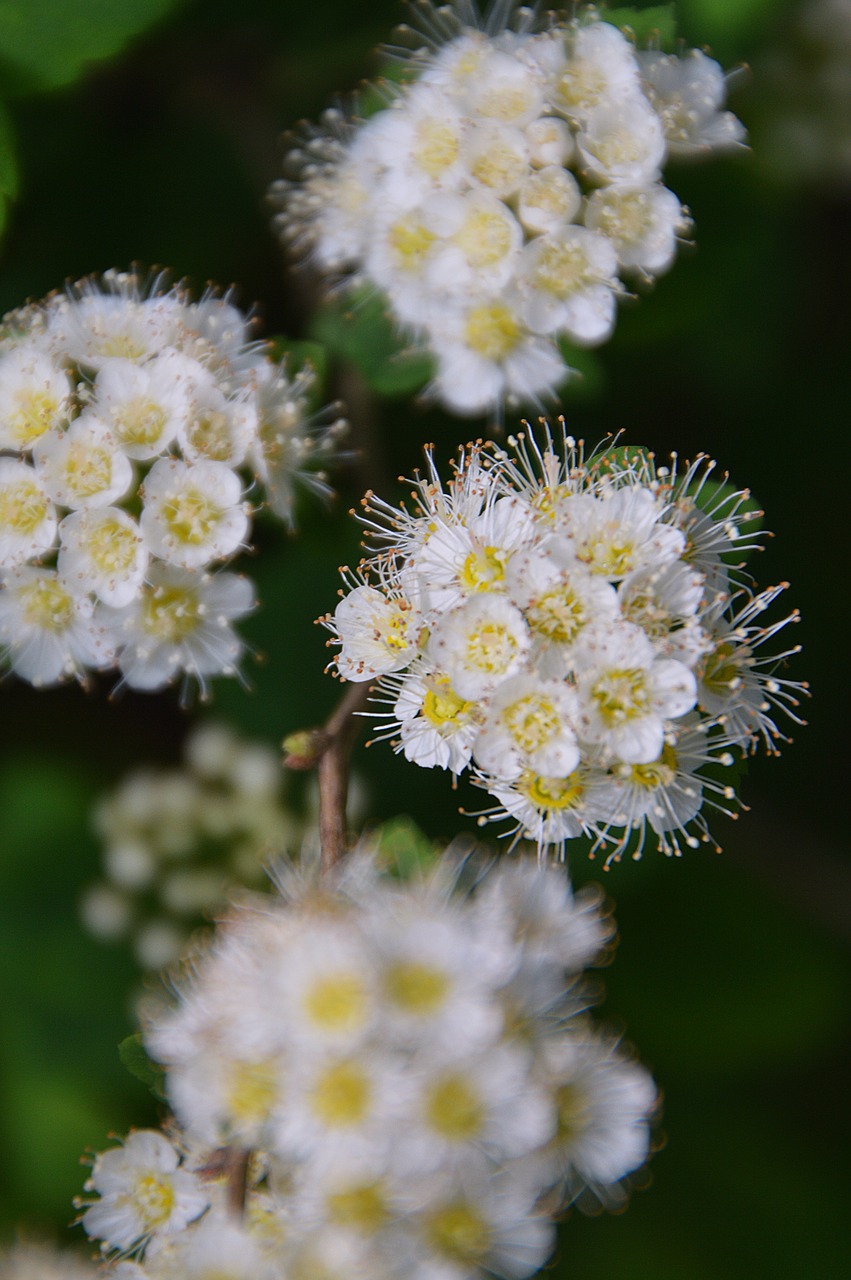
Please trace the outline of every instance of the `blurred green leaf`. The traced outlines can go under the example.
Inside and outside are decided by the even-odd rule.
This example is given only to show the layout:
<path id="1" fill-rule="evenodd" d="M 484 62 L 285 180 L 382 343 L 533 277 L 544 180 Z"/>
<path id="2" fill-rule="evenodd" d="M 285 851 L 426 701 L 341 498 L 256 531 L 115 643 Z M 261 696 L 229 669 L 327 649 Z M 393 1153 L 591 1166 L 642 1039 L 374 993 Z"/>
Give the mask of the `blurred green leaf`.
<path id="1" fill-rule="evenodd" d="M 605 391 L 605 371 L 603 362 L 596 352 L 576 346 L 561 338 L 558 342 L 559 350 L 572 373 L 561 386 L 561 394 L 564 399 L 587 401 L 598 399 Z"/>
<path id="2" fill-rule="evenodd" d="M 164 1100 L 162 1086 L 164 1074 L 163 1069 L 152 1061 L 145 1050 L 140 1033 L 134 1033 L 120 1042 L 118 1046 L 119 1059 L 127 1071 L 144 1083 L 157 1099 Z"/>
<path id="3" fill-rule="evenodd" d="M 348 299 L 329 302 L 317 315 L 313 324 L 313 337 L 338 357 L 355 365 L 369 388 L 381 395 L 393 398 L 410 395 L 420 391 L 432 375 L 433 365 L 430 355 L 412 346 L 399 333 L 389 316 L 386 300 L 380 295 L 362 292 L 353 294 Z"/>
<path id="4" fill-rule="evenodd" d="M 5 227 L 8 203 L 17 196 L 19 188 L 19 175 L 13 130 L 10 118 L 5 108 L 0 105 L 0 234 Z"/>
<path id="5" fill-rule="evenodd" d="M 437 859 L 437 846 L 410 817 L 403 815 L 384 823 L 372 833 L 380 858 L 392 873 L 402 880 L 408 880 L 432 867 Z"/>
<path id="6" fill-rule="evenodd" d="M 603 20 L 619 28 L 630 30 L 639 46 L 644 45 L 651 40 L 662 47 L 669 48 L 673 47 L 677 34 L 676 6 L 672 3 L 645 8 L 623 7 L 601 11 L 600 15 Z"/>
<path id="7" fill-rule="evenodd" d="M 91 63 L 106 59 L 121 51 L 129 41 L 162 18 L 182 0 L 0 0 L 0 60 L 7 83 L 16 92 L 42 91 L 69 84 L 82 75 Z"/>

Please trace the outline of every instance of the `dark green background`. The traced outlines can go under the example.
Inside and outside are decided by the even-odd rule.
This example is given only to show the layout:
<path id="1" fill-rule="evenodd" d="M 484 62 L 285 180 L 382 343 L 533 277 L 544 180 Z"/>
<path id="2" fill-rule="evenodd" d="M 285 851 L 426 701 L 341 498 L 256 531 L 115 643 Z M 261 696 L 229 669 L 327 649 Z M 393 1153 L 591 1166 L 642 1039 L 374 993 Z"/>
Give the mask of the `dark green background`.
<path id="1" fill-rule="evenodd" d="M 566 1222 L 555 1271 L 587 1280 L 742 1280 L 840 1276 L 848 1133 L 843 1047 L 847 1042 L 849 875 L 842 848 L 846 828 L 843 697 L 847 656 L 847 401 L 843 385 L 849 290 L 849 178 L 808 182 L 762 161 L 759 138 L 785 103 L 769 73 L 771 51 L 790 39 L 786 0 L 682 0 L 679 20 L 688 44 L 707 45 L 726 64 L 748 60 L 753 72 L 732 104 L 752 130 L 752 154 L 668 171 L 668 182 L 693 210 L 696 244 L 638 305 L 623 307 L 616 334 L 562 406 L 575 433 L 593 441 L 616 429 L 660 452 L 709 450 L 760 498 L 776 536 L 755 567 L 762 585 L 786 578 L 805 618 L 795 635 L 806 647 L 792 674 L 812 681 L 811 723 L 779 760 L 756 759 L 741 785 L 751 813 L 715 825 L 723 856 L 702 848 L 673 863 L 657 855 L 607 874 L 578 865 L 576 879 L 600 878 L 616 904 L 622 944 L 606 979 L 605 1013 L 637 1046 L 665 1094 L 659 1150 L 627 1214 Z M 269 228 L 264 190 L 280 169 L 280 133 L 376 68 L 368 53 L 402 15 L 394 1 L 376 0 L 365 10 L 339 0 L 299 3 L 234 0 L 4 0 L 0 5 L 0 71 L 20 167 L 20 189 L 0 251 L 0 311 L 108 265 L 163 264 L 197 284 L 239 282 L 241 302 L 259 304 L 267 332 L 305 338 L 314 295 L 308 279 L 288 272 Z M 144 1089 L 119 1067 L 115 1045 L 130 1029 L 130 958 L 89 941 L 76 920 L 76 901 L 99 859 L 86 819 L 93 798 L 140 761 L 174 762 L 197 710 L 181 712 L 175 695 L 108 697 L 108 684 L 40 693 L 9 679 L 0 690 L 4 754 L 0 766 L 0 1240 L 24 1225 L 60 1235 L 83 1177 L 78 1154 L 155 1115 Z M 266 660 L 246 664 L 253 692 L 219 682 L 213 710 L 268 740 L 325 717 L 337 692 L 322 670 L 327 655 L 313 617 L 334 605 L 337 565 L 356 557 L 357 532 L 344 513 L 366 485 L 415 468 L 423 440 L 436 440 L 441 459 L 483 425 L 454 422 L 401 399 L 379 406 L 379 427 L 341 483 L 332 518 L 306 502 L 299 538 L 263 521 L 247 569 L 259 583 L 263 607 L 244 627 Z M 432 837 L 450 837 L 463 825 L 445 775 L 416 769 L 379 747 L 356 758 L 377 819 L 409 810 Z"/>

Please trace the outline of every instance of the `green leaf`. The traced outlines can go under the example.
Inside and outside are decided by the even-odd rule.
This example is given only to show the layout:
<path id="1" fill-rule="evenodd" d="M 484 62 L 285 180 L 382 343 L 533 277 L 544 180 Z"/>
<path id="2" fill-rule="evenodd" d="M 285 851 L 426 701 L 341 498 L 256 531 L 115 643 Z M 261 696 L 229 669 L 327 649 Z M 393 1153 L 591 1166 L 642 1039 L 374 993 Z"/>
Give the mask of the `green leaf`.
<path id="1" fill-rule="evenodd" d="M 317 314 L 312 327 L 313 337 L 339 358 L 354 364 L 371 390 L 388 398 L 409 396 L 422 389 L 434 372 L 432 357 L 420 348 L 412 347 L 399 333 L 388 312 L 388 305 L 383 296 L 363 291 L 352 295 L 348 299 L 330 302 Z"/>
<path id="2" fill-rule="evenodd" d="M 20 93 L 47 90 L 71 83 L 82 75 L 91 63 L 106 59 L 118 53 L 135 37 L 162 18 L 182 0 L 0 0 L 0 59 L 8 89 Z"/>
<path id="3" fill-rule="evenodd" d="M 17 196 L 19 189 L 19 176 L 12 123 L 6 110 L 0 104 L 0 233 L 5 228 L 7 204 Z"/>
<path id="4" fill-rule="evenodd" d="M 384 823 L 372 833 L 380 858 L 390 871 L 400 879 L 406 881 L 429 870 L 437 860 L 437 847 L 409 816 L 401 816 Z"/>
<path id="5" fill-rule="evenodd" d="M 674 3 L 669 3 L 645 8 L 625 7 L 600 11 L 600 17 L 605 21 L 623 30 L 630 32 L 639 46 L 645 45 L 650 41 L 664 48 L 672 48 L 676 40 L 677 24 Z"/>
<path id="6" fill-rule="evenodd" d="M 118 1046 L 119 1059 L 128 1072 L 143 1082 L 157 1099 L 165 1101 L 163 1088 L 164 1069 L 150 1059 L 143 1045 L 141 1033 L 134 1033 L 120 1042 Z"/>
<path id="7" fill-rule="evenodd" d="M 571 371 L 571 374 L 562 385 L 561 394 L 563 399 L 587 401 L 598 399 L 605 389 L 605 375 L 603 363 L 596 352 L 578 347 L 563 339 L 559 339 L 558 346 L 563 358 Z"/>

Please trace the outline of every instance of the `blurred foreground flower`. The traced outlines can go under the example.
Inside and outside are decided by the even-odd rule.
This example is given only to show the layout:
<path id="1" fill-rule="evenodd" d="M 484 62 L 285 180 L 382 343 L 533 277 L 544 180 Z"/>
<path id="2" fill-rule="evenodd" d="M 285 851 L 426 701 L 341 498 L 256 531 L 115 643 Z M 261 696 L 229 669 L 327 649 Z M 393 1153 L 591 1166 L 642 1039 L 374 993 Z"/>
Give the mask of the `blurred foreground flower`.
<path id="1" fill-rule="evenodd" d="M 21 1243 L 7 1250 L 0 1250 L 0 1277 L 4 1280 L 94 1280 L 101 1275 L 100 1269 L 93 1263 L 89 1263 L 81 1256 L 68 1250 L 60 1251 L 46 1245 Z"/>
<path id="2" fill-rule="evenodd" d="M 723 776 L 735 757 L 763 745 L 772 754 L 786 738 L 776 720 L 784 715 L 801 724 L 796 709 L 804 686 L 778 676 L 777 668 L 796 647 L 776 654 L 762 648 L 797 612 L 762 627 L 760 618 L 783 587 L 758 591 L 741 563 L 760 541 L 750 530 L 759 514 L 748 492 L 713 479 L 714 463 L 701 456 L 693 464 L 661 466 L 644 450 L 617 447 L 589 456 L 563 431 L 559 440 L 544 423 L 540 445 L 531 432 L 509 439 L 510 453 L 492 444 L 464 449 L 445 490 L 427 450 L 427 473 L 413 481 L 413 509 L 396 509 L 370 493 L 362 504 L 374 554 L 354 573 L 345 570 L 346 594 L 334 613 L 322 619 L 341 647 L 333 662 L 344 681 L 377 681 L 378 701 L 388 704 L 380 736 L 417 764 L 471 775 L 497 802 L 479 821 L 508 821 L 511 833 L 563 854 L 568 841 L 585 835 L 616 860 L 630 847 L 637 857 L 651 839 L 667 854 L 709 838 L 706 810 L 736 813 L 736 792 Z"/>
<path id="3" fill-rule="evenodd" d="M 677 55 L 637 50 L 622 32 L 588 7 L 571 19 L 550 17 L 543 31 L 533 9 L 509 4 L 494 5 L 481 23 L 472 3 L 419 7 L 423 32 L 408 31 L 413 82 L 381 85 L 385 108 L 365 119 L 347 119 L 338 111 L 327 112 L 321 127 L 308 129 L 288 160 L 294 176 L 273 188 L 284 238 L 321 271 L 383 291 L 398 325 L 437 359 L 433 393 L 456 413 L 478 414 L 518 402 L 539 403 L 572 372 L 559 341 L 593 347 L 611 336 L 625 280 L 648 282 L 669 268 L 691 223 L 678 197 L 661 182 L 668 156 L 701 156 L 743 145 L 744 129 L 724 106 L 726 78 L 719 65 L 697 49 Z"/>
<path id="4" fill-rule="evenodd" d="M 185 743 L 186 767 L 170 771 L 138 770 L 129 775 L 112 795 L 101 800 L 94 814 L 95 827 L 104 841 L 104 880 L 89 887 L 80 905 L 84 922 L 93 935 L 109 940 L 130 937 L 140 967 L 157 971 L 176 961 L 191 932 L 224 908 L 235 889 L 262 885 L 270 859 L 300 846 L 305 824 L 284 801 L 284 777 L 276 750 L 263 743 L 244 741 L 223 725 L 209 724 L 196 729 Z"/>
<path id="5" fill-rule="evenodd" d="M 251 339 L 249 320 L 225 297 L 209 293 L 197 303 L 180 287 L 114 270 L 6 316 L 0 330 L 0 655 L 17 675 L 40 687 L 116 666 L 122 683 L 138 689 L 159 689 L 178 677 L 195 677 L 203 691 L 210 676 L 236 673 L 244 646 L 231 624 L 254 607 L 254 588 L 248 579 L 213 568 L 245 547 L 251 526 L 245 472 L 256 478 L 276 516 L 293 523 L 293 485 L 298 478 L 322 493 L 329 490 L 320 467 L 332 457 L 342 424 L 310 420 L 308 402 L 316 379 L 308 366 L 294 377 L 269 357 L 267 346 Z"/>
<path id="6" fill-rule="evenodd" d="M 609 940 L 612 928 L 589 896 L 572 897 L 563 872 L 524 861 L 475 869 L 474 891 L 461 894 L 455 880 L 470 871 L 447 855 L 428 878 L 401 885 L 377 874 L 374 862 L 356 851 L 331 877 L 316 884 L 293 871 L 282 874 L 283 898 L 233 910 L 207 954 L 194 960 L 176 1009 L 154 1014 L 144 1036 L 150 1056 L 166 1066 L 165 1089 L 180 1129 L 138 1133 L 95 1159 L 81 1222 L 106 1251 L 136 1251 L 137 1263 L 119 1269 L 120 1276 L 181 1280 L 214 1274 L 224 1280 L 323 1275 L 327 1279 L 425 1277 L 529 1276 L 545 1262 L 553 1247 L 555 1214 L 580 1195 L 616 1204 L 624 1200 L 623 1178 L 646 1159 L 656 1090 L 648 1074 L 589 1024 L 580 976 Z"/>

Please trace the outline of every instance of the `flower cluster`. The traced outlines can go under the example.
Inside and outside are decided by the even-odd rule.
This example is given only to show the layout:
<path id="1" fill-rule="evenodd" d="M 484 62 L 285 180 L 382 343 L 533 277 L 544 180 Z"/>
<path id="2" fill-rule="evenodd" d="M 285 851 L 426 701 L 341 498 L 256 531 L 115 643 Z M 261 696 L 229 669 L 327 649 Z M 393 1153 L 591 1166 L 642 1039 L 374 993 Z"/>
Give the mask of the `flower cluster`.
<path id="1" fill-rule="evenodd" d="M 530 433 L 511 440 L 513 455 L 491 444 L 462 450 L 453 480 L 444 488 L 427 451 L 428 473 L 414 481 L 413 511 L 367 496 L 364 519 L 378 545 L 356 573 L 344 571 L 348 590 L 333 614 L 322 619 L 340 645 L 335 667 L 345 681 L 376 681 L 377 699 L 389 705 L 383 736 L 415 763 L 471 775 L 497 802 L 479 821 L 511 820 L 515 834 L 564 853 L 566 841 L 589 835 L 615 859 L 631 846 L 638 857 L 651 831 L 667 854 L 709 838 L 704 809 L 735 810 L 736 796 L 722 769 L 734 763 L 732 747 L 749 752 L 761 742 L 773 753 L 783 735 L 774 718 L 782 711 L 796 720 L 797 696 L 804 688 L 775 674 L 786 653 L 764 655 L 762 645 L 797 614 L 763 627 L 758 620 L 782 588 L 756 591 L 740 562 L 760 541 L 747 527 L 757 514 L 747 492 L 711 480 L 714 464 L 702 458 L 683 468 L 658 466 L 647 451 L 614 448 L 587 459 L 569 435 L 555 442 L 547 424 L 543 446 Z"/>
<path id="2" fill-rule="evenodd" d="M 355 852 L 332 881 L 308 883 L 292 874 L 288 900 L 241 907 L 224 925 L 211 952 L 198 963 L 179 1007 L 147 1027 L 146 1047 L 167 1069 L 165 1088 L 180 1127 L 174 1143 L 158 1132 L 137 1133 L 95 1159 L 81 1222 L 106 1250 L 136 1251 L 137 1261 L 119 1271 L 138 1280 L 190 1280 L 207 1275 L 212 1256 L 221 1280 L 277 1280 L 281 1277 L 476 1280 L 484 1271 L 518 1280 L 535 1272 L 552 1251 L 555 1212 L 582 1193 L 619 1204 L 624 1196 L 621 1180 L 647 1158 L 655 1089 L 649 1074 L 588 1025 L 578 975 L 596 957 L 612 932 L 592 899 L 573 898 L 562 872 L 526 861 L 474 869 L 479 883 L 462 895 L 455 881 L 471 867 L 443 858 L 431 876 L 403 884 L 377 875 L 374 863 Z"/>
<path id="3" fill-rule="evenodd" d="M 185 767 L 169 771 L 146 769 L 133 771 L 94 811 L 94 826 L 104 842 L 104 879 L 88 887 L 81 905 L 83 920 L 91 933 L 106 940 L 129 937 L 141 968 L 158 971 L 177 959 L 191 932 L 224 907 L 233 889 L 261 885 L 269 858 L 301 843 L 303 822 L 283 803 L 283 772 L 276 751 L 264 743 L 243 741 L 224 725 L 208 724 L 196 729 L 185 743 Z"/>
<path id="4" fill-rule="evenodd" d="M 612 334 L 623 278 L 647 282 L 672 266 L 678 240 L 691 225 L 679 199 L 660 179 L 668 156 L 705 154 L 742 145 L 744 130 L 735 116 L 723 110 L 726 78 L 719 65 L 697 49 L 679 55 L 637 50 L 622 32 L 589 9 L 537 32 L 528 8 L 517 10 L 515 29 L 478 30 L 470 4 L 433 13 L 432 39 L 415 55 L 416 80 L 393 88 L 389 108 L 353 123 L 329 112 L 323 128 L 308 132 L 290 158 L 295 177 L 275 185 L 281 232 L 322 271 L 384 291 L 397 323 L 436 357 L 435 394 L 456 413 L 478 414 L 518 400 L 538 403 L 570 373 L 559 340 L 582 346 L 598 345 Z"/>
<path id="5" fill-rule="evenodd" d="M 199 302 L 157 278 L 147 282 L 135 275 L 111 272 L 5 317 L 0 332 L 0 653 L 19 676 L 40 687 L 117 665 L 124 683 L 136 689 L 158 689 L 184 673 L 204 684 L 209 676 L 235 673 L 244 645 L 230 624 L 254 606 L 254 590 L 248 579 L 212 568 L 244 548 L 251 524 L 244 472 L 256 476 L 274 513 L 291 522 L 294 480 L 301 476 L 321 490 L 327 485 L 312 466 L 329 457 L 341 424 L 310 425 L 307 405 L 315 378 L 309 368 L 292 378 L 250 334 L 250 323 L 228 298 L 209 294 Z"/>

